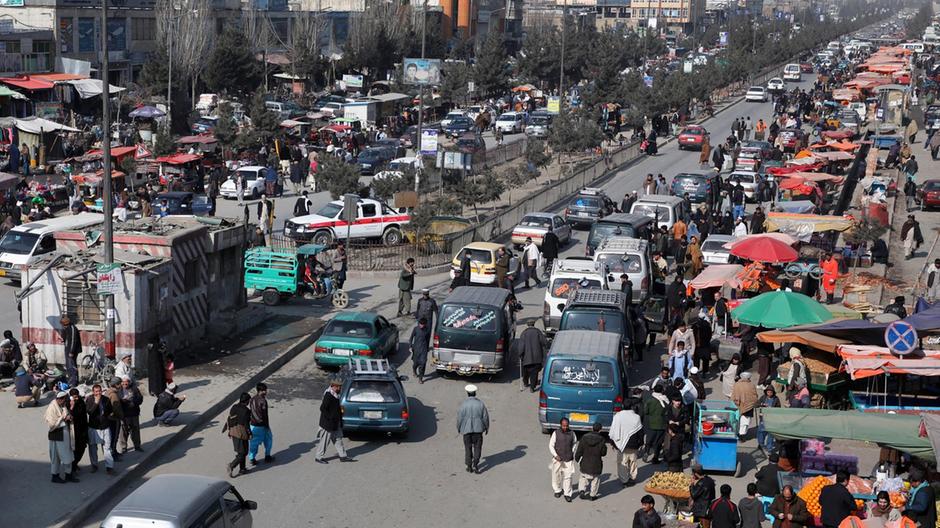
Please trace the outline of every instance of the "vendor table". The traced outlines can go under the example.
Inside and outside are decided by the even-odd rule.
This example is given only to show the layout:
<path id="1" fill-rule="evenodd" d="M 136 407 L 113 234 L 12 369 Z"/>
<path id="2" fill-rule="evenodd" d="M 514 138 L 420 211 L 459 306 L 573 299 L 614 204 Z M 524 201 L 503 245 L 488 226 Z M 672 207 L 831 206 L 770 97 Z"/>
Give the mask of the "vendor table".
<path id="1" fill-rule="evenodd" d="M 733 402 L 725 400 L 707 400 L 696 403 L 697 417 L 696 431 L 693 448 L 693 464 L 699 464 L 707 471 L 719 471 L 733 473 L 738 477 L 741 472 L 741 464 L 737 456 L 738 429 L 740 416 L 736 406 Z"/>

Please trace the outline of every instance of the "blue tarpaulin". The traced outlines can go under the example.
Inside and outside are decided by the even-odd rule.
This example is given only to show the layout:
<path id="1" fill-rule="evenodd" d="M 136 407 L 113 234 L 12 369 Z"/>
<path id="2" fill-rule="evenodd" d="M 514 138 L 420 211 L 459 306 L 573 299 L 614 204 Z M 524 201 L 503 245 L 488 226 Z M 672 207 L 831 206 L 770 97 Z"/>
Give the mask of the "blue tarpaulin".
<path id="1" fill-rule="evenodd" d="M 848 339 L 857 344 L 862 344 L 884 346 L 884 331 L 890 323 L 875 323 L 868 320 L 844 320 L 817 325 L 800 327 L 800 330 L 806 330 L 833 337 Z M 912 325 L 921 337 L 932 334 L 940 334 L 940 303 L 927 309 L 908 316 L 904 320 Z"/>

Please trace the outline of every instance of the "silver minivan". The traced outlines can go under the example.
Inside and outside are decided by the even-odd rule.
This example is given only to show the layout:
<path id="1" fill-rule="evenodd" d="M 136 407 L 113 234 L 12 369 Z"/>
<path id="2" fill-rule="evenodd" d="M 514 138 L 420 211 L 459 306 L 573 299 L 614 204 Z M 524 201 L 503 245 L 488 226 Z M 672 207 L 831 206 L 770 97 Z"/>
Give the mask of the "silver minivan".
<path id="1" fill-rule="evenodd" d="M 145 526 L 151 528 L 200 528 L 205 527 L 248 528 L 252 526 L 251 511 L 258 507 L 254 501 L 244 500 L 234 487 L 224 480 L 197 475 L 167 474 L 152 478 L 121 501 L 109 514 L 100 528 L 136 528 Z"/>
<path id="2" fill-rule="evenodd" d="M 607 238 L 599 245 L 594 254 L 595 264 L 607 274 L 607 282 L 610 289 L 619 289 L 621 274 L 627 274 L 633 286 L 632 302 L 642 303 L 649 295 L 652 276 L 648 241 L 639 239 L 619 236 L 613 236 Z"/>
<path id="3" fill-rule="evenodd" d="M 664 227 L 671 229 L 676 220 L 682 217 L 683 200 L 680 196 L 660 195 L 648 195 L 641 197 L 634 202 L 629 213 L 643 215 L 656 220 L 658 227 Z"/>

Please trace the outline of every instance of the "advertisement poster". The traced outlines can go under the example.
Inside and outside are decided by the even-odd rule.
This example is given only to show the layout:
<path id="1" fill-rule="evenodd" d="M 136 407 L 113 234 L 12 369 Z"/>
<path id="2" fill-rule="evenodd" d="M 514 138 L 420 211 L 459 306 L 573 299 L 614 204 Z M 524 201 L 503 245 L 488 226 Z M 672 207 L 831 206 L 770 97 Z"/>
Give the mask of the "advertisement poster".
<path id="1" fill-rule="evenodd" d="M 73 21 L 72 17 L 60 17 L 59 32 L 59 45 L 61 53 L 73 53 Z"/>
<path id="2" fill-rule="evenodd" d="M 97 264 L 98 286 L 98 295 L 117 295 L 123 293 L 124 287 L 122 270 L 120 264 Z"/>
<path id="3" fill-rule="evenodd" d="M 342 76 L 342 80 L 345 84 L 347 88 L 363 88 L 363 75 L 351 75 L 345 74 Z"/>
<path id="4" fill-rule="evenodd" d="M 560 112 L 560 96 L 550 96 L 547 101 L 547 111 L 556 114 Z"/>
<path id="5" fill-rule="evenodd" d="M 719 35 L 719 46 L 727 46 L 729 41 L 729 33 L 727 32 L 720 32 Z"/>
<path id="6" fill-rule="evenodd" d="M 644 75 L 643 80 L 644 84 L 649 88 L 652 88 L 653 84 L 653 77 L 649 75 Z"/>
<path id="7" fill-rule="evenodd" d="M 109 18 L 107 26 L 108 34 L 108 43 L 109 51 L 122 51 L 126 49 L 126 38 L 127 34 L 126 29 L 126 19 L 122 18 Z"/>
<path id="8" fill-rule="evenodd" d="M 420 148 L 421 154 L 431 156 L 436 155 L 438 148 L 438 130 L 434 129 L 423 129 Z"/>
<path id="9" fill-rule="evenodd" d="M 439 85 L 441 81 L 441 60 L 437 59 L 425 59 L 405 58 L 403 61 L 403 81 L 405 84 L 418 85 Z"/>

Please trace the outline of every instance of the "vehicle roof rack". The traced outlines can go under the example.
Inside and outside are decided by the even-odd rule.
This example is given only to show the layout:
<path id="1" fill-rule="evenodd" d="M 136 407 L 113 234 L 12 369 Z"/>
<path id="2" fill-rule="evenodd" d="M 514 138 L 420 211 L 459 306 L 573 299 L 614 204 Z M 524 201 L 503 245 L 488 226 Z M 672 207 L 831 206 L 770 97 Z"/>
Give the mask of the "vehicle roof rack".
<path id="1" fill-rule="evenodd" d="M 361 375 L 364 374 L 385 375 L 392 371 L 392 367 L 387 359 L 367 359 L 358 358 L 354 359 L 350 359 L 348 365 L 349 369 L 352 373 Z"/>

